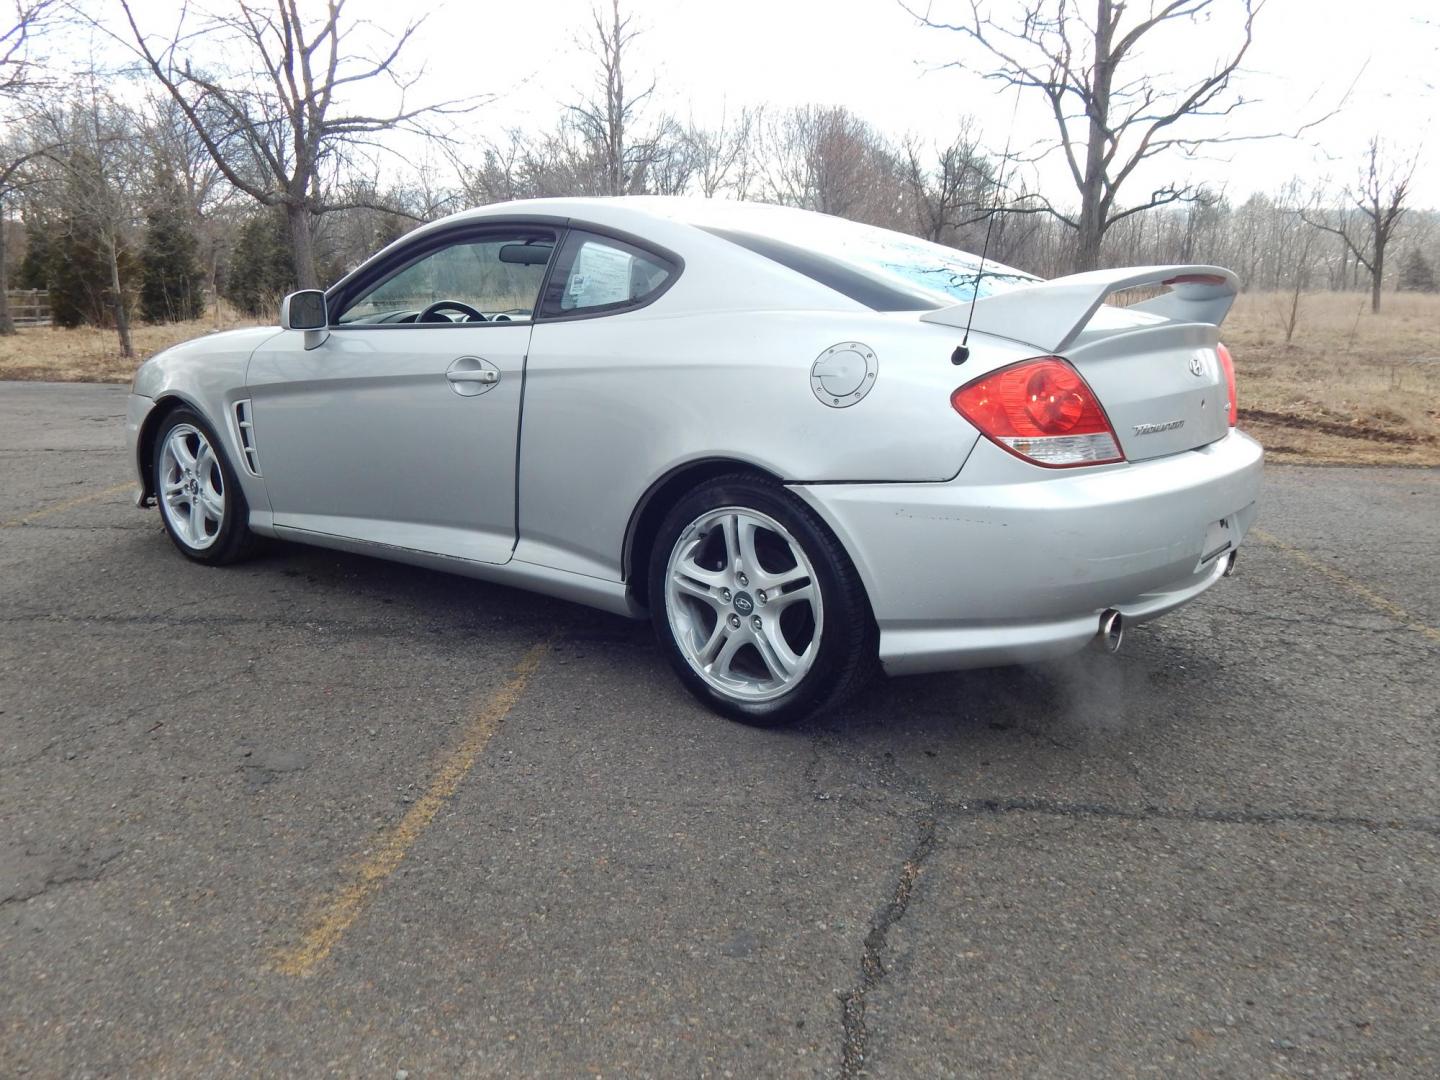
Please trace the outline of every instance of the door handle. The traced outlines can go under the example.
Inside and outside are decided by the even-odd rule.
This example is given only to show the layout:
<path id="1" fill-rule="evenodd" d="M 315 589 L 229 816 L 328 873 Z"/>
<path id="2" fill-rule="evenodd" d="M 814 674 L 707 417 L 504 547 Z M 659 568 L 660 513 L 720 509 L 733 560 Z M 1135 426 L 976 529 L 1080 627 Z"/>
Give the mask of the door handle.
<path id="1" fill-rule="evenodd" d="M 471 356 L 461 356 L 451 363 L 445 374 L 453 393 L 463 397 L 476 397 L 489 393 L 500 381 L 501 373 L 495 365 L 481 357 Z"/>
<path id="2" fill-rule="evenodd" d="M 446 378 L 452 383 L 474 383 L 493 384 L 499 381 L 499 371 L 484 369 L 474 370 L 451 370 L 446 372 Z"/>

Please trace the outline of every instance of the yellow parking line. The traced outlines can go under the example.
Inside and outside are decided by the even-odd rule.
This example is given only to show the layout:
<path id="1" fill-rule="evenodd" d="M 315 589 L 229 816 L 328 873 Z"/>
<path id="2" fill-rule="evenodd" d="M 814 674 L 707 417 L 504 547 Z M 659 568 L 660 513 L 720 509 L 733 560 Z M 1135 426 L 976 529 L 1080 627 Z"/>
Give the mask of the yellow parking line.
<path id="1" fill-rule="evenodd" d="M 483 702 L 463 738 L 442 763 L 430 786 L 398 823 L 384 832 L 375 848 L 356 868 L 352 880 L 317 908 L 313 922 L 298 944 L 280 951 L 273 960 L 272 968 L 282 974 L 302 977 L 311 975 L 361 913 L 366 900 L 380 888 L 474 765 L 499 726 L 519 698 L 550 646 L 549 640 L 531 647 L 517 664 L 511 677 L 492 695 Z"/>
<path id="2" fill-rule="evenodd" d="M 100 500 L 125 491 L 135 490 L 135 483 L 124 483 L 45 507 L 18 518 L 0 522 L 0 528 L 18 527 L 52 514 Z"/>
<path id="3" fill-rule="evenodd" d="M 1374 609 L 1389 616 L 1410 629 L 1433 641 L 1440 643 L 1440 630 L 1425 623 L 1399 605 L 1305 551 L 1282 541 L 1262 529 L 1256 528 L 1251 530 L 1251 536 L 1260 543 L 1275 548 L 1307 568 L 1314 571 L 1360 598 Z"/>

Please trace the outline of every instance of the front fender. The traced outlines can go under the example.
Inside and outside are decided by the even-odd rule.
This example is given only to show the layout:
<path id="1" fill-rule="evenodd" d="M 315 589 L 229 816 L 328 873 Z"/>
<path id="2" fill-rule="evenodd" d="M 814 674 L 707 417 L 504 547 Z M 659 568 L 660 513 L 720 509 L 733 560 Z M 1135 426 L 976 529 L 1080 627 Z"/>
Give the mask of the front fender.
<path id="1" fill-rule="evenodd" d="M 235 403 L 246 398 L 246 369 L 253 350 L 283 331 L 270 326 L 211 334 L 181 344 L 160 353 L 143 363 L 135 375 L 127 416 L 127 435 L 139 483 L 136 505 L 147 506 L 154 493 L 152 476 L 153 438 L 163 418 L 172 407 L 184 405 L 202 416 L 219 438 L 251 511 L 253 528 L 257 513 L 269 516 L 269 501 L 262 478 L 246 469 L 234 412 Z"/>

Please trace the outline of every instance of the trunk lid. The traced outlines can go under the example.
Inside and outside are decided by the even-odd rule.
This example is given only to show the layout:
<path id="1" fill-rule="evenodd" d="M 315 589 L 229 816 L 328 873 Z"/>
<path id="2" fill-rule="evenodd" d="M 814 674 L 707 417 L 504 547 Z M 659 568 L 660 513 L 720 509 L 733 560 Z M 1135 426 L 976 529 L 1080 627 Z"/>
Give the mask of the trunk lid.
<path id="1" fill-rule="evenodd" d="M 1125 457 L 1135 462 L 1203 446 L 1224 437 L 1229 431 L 1227 381 L 1217 353 L 1218 331 L 1239 289 L 1235 274 L 1220 267 L 1182 265 L 1097 270 L 1012 289 L 963 304 L 928 312 L 920 320 L 1006 338 L 1036 347 L 1036 355 L 1054 355 L 1069 360 L 1087 381 L 1108 416 Z M 1161 289 L 1169 290 L 1129 307 L 1105 306 L 1105 299 L 1119 292 Z"/>
<path id="2" fill-rule="evenodd" d="M 1135 462 L 1199 447 L 1223 438 L 1229 431 L 1226 377 L 1217 354 L 1218 332 L 1215 326 L 1202 323 L 1176 323 L 1154 315 L 1128 309 L 1102 308 L 1064 354 L 1089 384 L 1111 422 L 1125 458 Z"/>

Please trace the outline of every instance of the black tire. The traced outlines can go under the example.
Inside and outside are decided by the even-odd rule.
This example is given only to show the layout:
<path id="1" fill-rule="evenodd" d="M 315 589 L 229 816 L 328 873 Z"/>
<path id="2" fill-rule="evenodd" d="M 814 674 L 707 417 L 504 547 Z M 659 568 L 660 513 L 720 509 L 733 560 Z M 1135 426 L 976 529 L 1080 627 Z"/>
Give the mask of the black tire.
<path id="1" fill-rule="evenodd" d="M 250 556 L 257 546 L 257 538 L 248 527 L 249 508 L 223 445 L 208 422 L 189 407 L 176 407 L 163 418 L 156 433 L 151 463 L 155 495 L 162 523 L 176 549 L 192 561 L 217 566 L 238 562 Z M 164 476 L 162 461 L 167 441 L 176 428 L 185 424 L 202 434 L 212 450 L 218 470 L 224 509 L 218 531 L 206 547 L 196 547 L 177 532 L 165 510 L 162 487 Z"/>
<path id="2" fill-rule="evenodd" d="M 795 722 L 839 706 L 859 692 L 876 673 L 878 636 L 866 593 L 848 554 L 829 528 L 804 502 L 777 483 L 751 475 L 734 474 L 708 481 L 680 499 L 662 521 L 649 561 L 649 592 L 652 623 L 661 647 L 683 684 L 698 700 L 717 713 L 742 723 L 767 727 Z M 710 512 L 731 507 L 760 512 L 782 526 L 812 566 L 823 613 L 819 638 L 810 668 L 779 696 L 765 701 L 748 701 L 715 687 L 695 670 L 682 648 L 672 624 L 667 583 L 671 555 L 688 528 Z M 760 613 L 759 607 L 745 607 L 739 611 Z"/>

